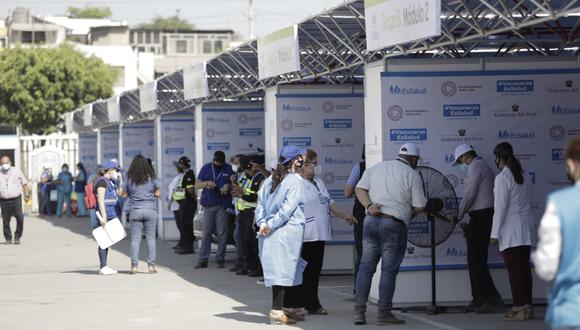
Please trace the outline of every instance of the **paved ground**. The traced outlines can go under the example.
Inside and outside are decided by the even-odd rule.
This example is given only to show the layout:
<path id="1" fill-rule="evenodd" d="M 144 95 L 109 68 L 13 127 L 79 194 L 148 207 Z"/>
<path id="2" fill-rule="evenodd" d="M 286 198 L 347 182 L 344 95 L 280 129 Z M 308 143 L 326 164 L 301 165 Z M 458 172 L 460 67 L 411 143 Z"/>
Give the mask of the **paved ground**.
<path id="1" fill-rule="evenodd" d="M 269 310 L 270 291 L 255 283 L 255 279 L 238 276 L 223 270 L 217 270 L 213 264 L 206 270 L 194 271 L 192 265 L 196 256 L 178 256 L 172 253 L 170 248 L 173 242 L 158 242 L 159 273 L 155 275 L 144 274 L 129 275 L 128 242 L 119 243 L 110 254 L 110 265 L 122 272 L 118 275 L 106 277 L 96 275 L 98 262 L 96 245 L 89 237 L 88 219 L 41 219 L 27 216 L 22 246 L 0 245 L 0 329 L 212 329 L 256 329 L 269 328 L 265 314 Z M 322 278 L 320 293 L 324 305 L 330 312 L 330 316 L 312 316 L 295 327 L 302 329 L 373 329 L 380 328 L 372 324 L 376 318 L 375 308 L 371 307 L 367 316 L 371 325 L 360 327 L 352 326 L 352 303 L 343 301 L 352 289 L 350 276 L 333 276 Z M 429 317 L 422 314 L 403 314 L 407 324 L 403 326 L 388 326 L 389 329 L 425 330 L 438 329 L 448 330 L 467 329 L 510 329 L 521 330 L 547 329 L 540 319 L 513 323 L 502 321 L 500 315 L 448 314 Z M 146 271 L 146 265 L 141 264 L 141 271 Z"/>

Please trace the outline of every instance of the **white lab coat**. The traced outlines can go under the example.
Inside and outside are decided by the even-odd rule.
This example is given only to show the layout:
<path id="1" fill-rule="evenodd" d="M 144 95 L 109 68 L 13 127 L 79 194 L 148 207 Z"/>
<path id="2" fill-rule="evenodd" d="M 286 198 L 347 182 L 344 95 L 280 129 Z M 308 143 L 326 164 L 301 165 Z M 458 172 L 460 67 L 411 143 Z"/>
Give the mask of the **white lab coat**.
<path id="1" fill-rule="evenodd" d="M 508 248 L 520 246 L 535 246 L 537 239 L 537 227 L 531 212 L 530 203 L 530 190 L 531 178 L 524 174 L 524 184 L 516 184 L 513 174 L 506 166 L 495 178 L 494 187 L 494 213 L 491 237 L 499 241 L 499 250 L 503 251 Z"/>

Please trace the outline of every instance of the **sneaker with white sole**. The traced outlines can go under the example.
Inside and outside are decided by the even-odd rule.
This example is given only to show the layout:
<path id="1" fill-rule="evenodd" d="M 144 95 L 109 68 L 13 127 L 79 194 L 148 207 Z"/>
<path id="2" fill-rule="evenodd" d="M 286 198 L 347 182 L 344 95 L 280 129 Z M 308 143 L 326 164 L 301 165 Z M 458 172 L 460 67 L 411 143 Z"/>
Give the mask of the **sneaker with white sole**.
<path id="1" fill-rule="evenodd" d="M 113 275 L 118 273 L 117 271 L 107 266 L 105 266 L 99 270 L 99 274 L 102 275 Z"/>

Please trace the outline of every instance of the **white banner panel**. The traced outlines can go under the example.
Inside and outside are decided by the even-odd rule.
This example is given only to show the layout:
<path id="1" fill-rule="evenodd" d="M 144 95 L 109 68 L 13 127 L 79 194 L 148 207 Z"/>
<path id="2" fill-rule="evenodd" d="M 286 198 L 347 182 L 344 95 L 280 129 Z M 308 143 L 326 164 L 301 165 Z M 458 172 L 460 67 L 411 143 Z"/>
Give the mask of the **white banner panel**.
<path id="1" fill-rule="evenodd" d="M 109 123 L 116 123 L 120 121 L 120 109 L 119 96 L 115 95 L 107 100 L 107 109 L 108 119 Z"/>
<path id="2" fill-rule="evenodd" d="M 237 109 L 234 105 L 222 106 L 218 105 L 209 107 L 204 105 L 202 115 L 203 121 L 202 125 L 203 135 L 203 161 L 206 163 L 211 161 L 214 152 L 218 150 L 224 151 L 228 159 L 238 154 L 253 154 L 257 153 L 258 149 L 264 150 L 265 141 L 264 132 L 264 110 L 261 104 L 249 105 L 240 105 Z"/>
<path id="3" fill-rule="evenodd" d="M 113 127 L 101 128 L 101 158 L 103 163 L 109 160 L 114 159 L 119 160 L 119 126 L 111 126 Z"/>
<path id="4" fill-rule="evenodd" d="M 471 144 L 495 171 L 499 172 L 494 164 L 493 147 L 503 141 L 511 143 L 525 170 L 532 177 L 532 208 L 537 222 L 541 218 L 547 193 L 568 185 L 562 157 L 562 150 L 569 139 L 580 132 L 580 74 L 579 70 L 564 70 L 457 72 L 447 72 L 383 73 L 382 79 L 384 122 L 384 159 L 392 159 L 396 154 L 401 143 L 410 142 L 419 143 L 424 164 L 436 168 L 444 174 L 455 188 L 459 197 L 463 194 L 465 175 L 457 168 L 451 166 L 454 148 L 461 143 Z M 466 266 L 466 245 L 459 228 L 447 241 L 437 247 L 437 263 L 443 267 L 461 268 Z M 410 245 L 403 264 L 406 269 L 427 269 L 429 264 L 430 250 Z M 504 264 L 495 247 L 490 249 L 490 263 L 498 265 Z"/>
<path id="5" fill-rule="evenodd" d="M 149 158 L 155 163 L 155 149 L 154 128 L 154 124 L 151 122 L 140 122 L 138 123 L 130 123 L 124 124 L 122 128 L 123 154 L 123 159 L 122 163 L 125 170 L 128 169 L 134 156 L 139 155 Z"/>
<path id="6" fill-rule="evenodd" d="M 79 134 L 79 160 L 84 166 L 87 173 L 94 173 L 97 163 L 97 136 L 94 132 L 90 134 Z"/>
<path id="7" fill-rule="evenodd" d="M 258 52 L 259 78 L 263 79 L 301 70 L 300 59 L 300 53 L 298 37 L 298 26 L 294 25 L 289 27 L 279 30 L 263 37 L 258 38 L 257 42 Z"/>
<path id="8" fill-rule="evenodd" d="M 162 172 L 158 176 L 161 180 L 162 212 L 162 218 L 165 224 L 165 230 L 164 234 L 166 239 L 175 239 L 179 238 L 179 233 L 176 226 L 170 224 L 169 222 L 174 220 L 174 215 L 168 208 L 169 192 L 167 188 L 177 173 L 173 162 L 178 160 L 182 156 L 186 156 L 190 158 L 192 162 L 192 167 L 195 163 L 195 125 L 193 112 L 182 115 L 166 115 L 161 118 L 162 160 L 160 160 L 162 165 Z"/>
<path id="9" fill-rule="evenodd" d="M 73 133 L 74 129 L 73 130 L 74 114 L 75 112 L 64 113 L 65 129 L 66 133 L 69 134 Z"/>
<path id="10" fill-rule="evenodd" d="M 371 51 L 378 50 L 391 46 L 420 40 L 441 35 L 440 19 L 441 9 L 441 0 L 406 0 L 402 1 L 392 0 L 364 0 L 366 18 L 365 23 L 367 34 L 367 50 Z"/>
<path id="11" fill-rule="evenodd" d="M 153 81 L 139 86 L 139 90 L 140 110 L 142 112 L 147 112 L 157 110 L 157 81 Z"/>
<path id="12" fill-rule="evenodd" d="M 184 68 L 183 71 L 184 97 L 186 99 L 192 99 L 210 97 L 208 82 L 207 81 L 207 76 L 206 61 L 195 65 Z"/>
<path id="13" fill-rule="evenodd" d="M 322 167 L 322 177 L 329 192 L 340 208 L 345 211 L 352 212 L 353 200 L 344 198 L 344 188 L 354 165 L 361 161 L 362 147 L 364 143 L 364 95 L 351 93 L 341 94 L 332 94 L 277 94 L 278 141 L 282 147 L 288 145 L 296 145 L 301 148 L 310 148 L 317 152 L 319 157 L 319 163 Z M 342 220 L 334 217 L 331 222 L 333 241 L 353 242 L 353 227 L 348 225 Z"/>
<path id="14" fill-rule="evenodd" d="M 93 108 L 92 107 L 92 103 L 90 104 L 88 104 L 83 107 L 83 114 L 84 126 L 89 127 L 93 126 L 92 125 L 92 112 Z"/>

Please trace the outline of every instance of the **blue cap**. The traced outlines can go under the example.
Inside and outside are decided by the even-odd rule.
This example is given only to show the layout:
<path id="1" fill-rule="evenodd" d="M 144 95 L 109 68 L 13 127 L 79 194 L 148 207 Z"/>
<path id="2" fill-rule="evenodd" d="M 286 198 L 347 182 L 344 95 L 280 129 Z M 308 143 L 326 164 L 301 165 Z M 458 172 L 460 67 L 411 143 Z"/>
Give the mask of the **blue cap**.
<path id="1" fill-rule="evenodd" d="M 301 149 L 294 145 L 288 145 L 281 150 L 280 156 L 282 159 L 282 164 L 286 164 L 293 159 L 298 156 L 305 154 L 306 152 L 305 150 Z"/>
<path id="2" fill-rule="evenodd" d="M 118 171 L 119 167 L 118 164 L 114 160 L 110 160 L 104 163 L 103 167 L 104 170 L 117 169 Z"/>

